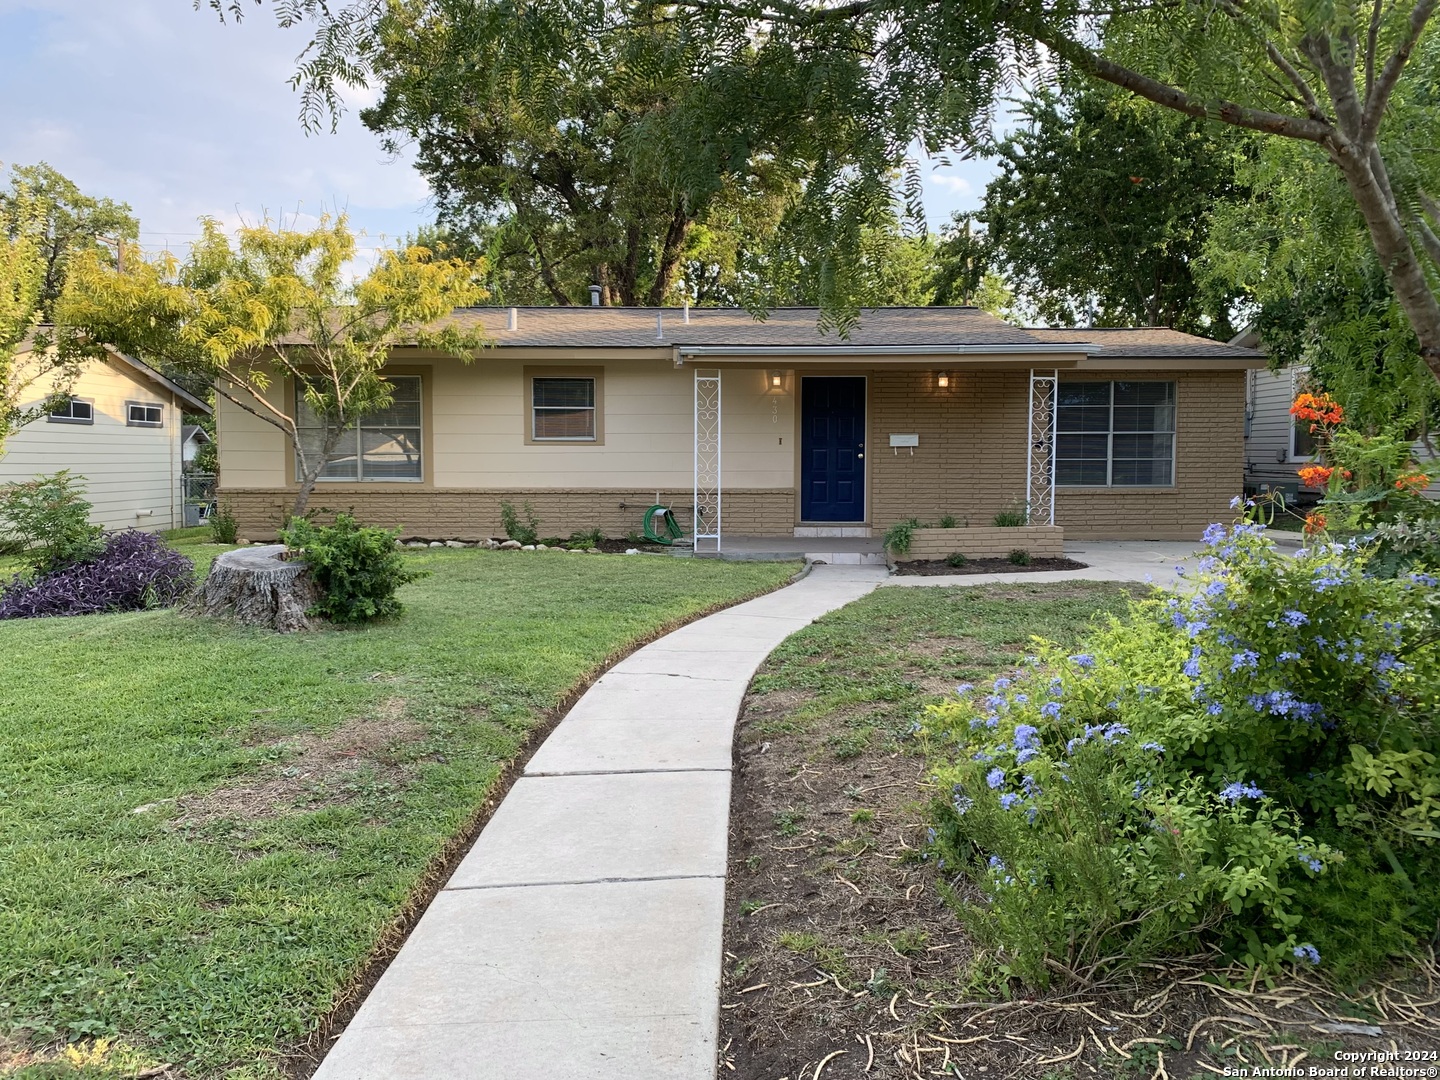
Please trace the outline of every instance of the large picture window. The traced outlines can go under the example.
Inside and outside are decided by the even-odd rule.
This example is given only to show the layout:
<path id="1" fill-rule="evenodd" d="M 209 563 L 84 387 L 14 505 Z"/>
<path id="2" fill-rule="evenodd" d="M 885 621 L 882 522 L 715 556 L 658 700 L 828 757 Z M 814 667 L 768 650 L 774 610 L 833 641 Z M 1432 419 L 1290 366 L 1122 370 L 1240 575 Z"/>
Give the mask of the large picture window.
<path id="1" fill-rule="evenodd" d="M 531 378 L 532 408 L 532 441 L 597 441 L 596 413 L 596 379 L 591 377 L 535 377 Z"/>
<path id="2" fill-rule="evenodd" d="M 393 388 L 393 400 L 388 408 L 365 416 L 355 425 L 342 433 L 333 458 L 324 467 L 318 476 L 321 481 L 416 481 L 422 480 L 422 414 L 421 381 L 420 376 L 391 376 L 388 380 Z M 307 454 L 319 452 L 324 429 L 306 404 L 301 389 L 297 388 L 297 418 L 300 437 Z"/>
<path id="3" fill-rule="evenodd" d="M 1060 382 L 1056 424 L 1056 484 L 1064 486 L 1170 486 L 1174 483 L 1175 383 L 1169 382 L 1112 381 Z"/>

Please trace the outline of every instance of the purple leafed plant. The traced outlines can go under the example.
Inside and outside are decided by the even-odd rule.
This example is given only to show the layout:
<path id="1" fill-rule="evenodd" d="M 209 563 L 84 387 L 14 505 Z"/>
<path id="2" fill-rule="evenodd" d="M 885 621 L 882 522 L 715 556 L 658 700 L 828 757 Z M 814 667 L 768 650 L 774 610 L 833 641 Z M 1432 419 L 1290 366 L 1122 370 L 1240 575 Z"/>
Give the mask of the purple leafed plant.
<path id="1" fill-rule="evenodd" d="M 190 560 L 165 545 L 156 535 L 129 529 L 109 535 L 99 555 L 31 580 L 21 575 L 0 586 L 0 619 L 89 614 L 135 610 L 172 605 L 181 598 L 193 584 L 194 568 Z"/>

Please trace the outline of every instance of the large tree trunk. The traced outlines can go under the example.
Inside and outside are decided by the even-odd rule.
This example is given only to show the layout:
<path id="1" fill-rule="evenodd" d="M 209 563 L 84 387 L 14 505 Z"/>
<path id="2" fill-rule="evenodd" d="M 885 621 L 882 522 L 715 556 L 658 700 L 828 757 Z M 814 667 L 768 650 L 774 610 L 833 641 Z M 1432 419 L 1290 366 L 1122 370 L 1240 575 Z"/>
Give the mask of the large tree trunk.
<path id="1" fill-rule="evenodd" d="M 286 561 L 279 557 L 286 550 L 282 544 L 227 551 L 216 558 L 206 578 L 185 603 L 184 610 L 190 614 L 227 618 L 242 624 L 265 627 L 283 633 L 314 629 L 322 624 L 305 613 L 320 600 L 320 592 L 303 561 Z"/>
<path id="2" fill-rule="evenodd" d="M 1418 339 L 1421 356 L 1436 378 L 1440 380 L 1440 302 L 1431 288 L 1411 239 L 1371 167 L 1353 148 L 1331 153 L 1364 219 L 1377 255 L 1397 299 Z"/>

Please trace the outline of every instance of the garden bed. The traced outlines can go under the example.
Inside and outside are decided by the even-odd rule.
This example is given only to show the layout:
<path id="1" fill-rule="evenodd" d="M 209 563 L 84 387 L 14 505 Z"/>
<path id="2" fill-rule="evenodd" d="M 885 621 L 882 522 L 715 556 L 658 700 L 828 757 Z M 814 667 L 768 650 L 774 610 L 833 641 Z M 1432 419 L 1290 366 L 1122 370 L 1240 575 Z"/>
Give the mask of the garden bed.
<path id="1" fill-rule="evenodd" d="M 0 684 L 0 859 L 7 868 L 0 895 L 7 916 L 0 931 L 0 1070 L 18 1076 L 67 1075 L 55 1058 L 66 1045 L 100 1057 L 87 1075 L 134 1075 L 170 1063 L 169 1077 L 307 1075 L 328 1037 L 327 1017 L 343 1017 L 380 969 L 541 734 L 575 693 L 610 661 L 679 621 L 785 583 L 795 565 L 649 559 L 512 558 L 506 553 L 436 550 L 406 556 L 433 575 L 402 589 L 405 616 L 360 629 L 322 629 L 302 640 L 166 611 L 18 621 L 0 625 L 7 677 Z M 103 1053 L 88 1043 L 111 1039 Z"/>
<path id="2" fill-rule="evenodd" d="M 956 576 L 1007 573 L 1024 573 L 1086 569 L 1089 564 L 1062 557 L 1058 558 L 1032 558 L 1027 564 L 1021 565 L 1006 558 L 986 558 L 968 559 L 957 567 L 943 559 L 921 559 L 896 562 L 894 572 L 897 576 Z"/>
<path id="3" fill-rule="evenodd" d="M 1013 669 L 1037 633 L 1067 645 L 1077 642 L 1091 615 L 1121 609 L 1125 588 L 1101 583 L 1067 582 L 946 589 L 884 589 L 826 617 L 787 641 L 757 674 L 737 728 L 718 1075 L 750 1080 L 823 1076 L 824 1080 L 914 1080 L 929 1076 L 996 1077 L 1042 1080 L 1088 1077 L 1191 1080 L 1249 1066 L 1333 1066 L 1336 1050 L 1440 1050 L 1440 1013 L 1431 979 L 1440 979 L 1432 958 L 1367 996 L 1343 999 L 1312 978 L 1264 985 L 1235 970 L 1221 986 L 1204 959 L 1153 965 L 1097 986 L 1058 978 L 1050 993 L 1032 995 L 978 974 L 983 953 L 943 899 L 954 880 L 921 855 L 926 844 L 926 765 L 909 733 L 918 710 L 963 680 L 975 682 Z"/>

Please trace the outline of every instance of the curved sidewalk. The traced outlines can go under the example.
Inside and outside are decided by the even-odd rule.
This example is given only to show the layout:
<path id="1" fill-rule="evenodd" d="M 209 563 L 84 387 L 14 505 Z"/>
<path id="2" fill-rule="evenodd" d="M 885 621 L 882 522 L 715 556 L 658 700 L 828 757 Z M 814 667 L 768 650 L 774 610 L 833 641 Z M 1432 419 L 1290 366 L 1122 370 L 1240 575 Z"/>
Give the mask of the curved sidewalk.
<path id="1" fill-rule="evenodd" d="M 822 615 L 870 592 L 886 577 L 884 567 L 818 566 L 795 584 L 687 625 L 632 654 L 597 681 L 542 744 L 470 852 L 438 895 L 314 1076 L 323 1080 L 713 1080 L 716 1059 L 733 729 L 749 680 L 768 654 L 786 638 Z"/>

